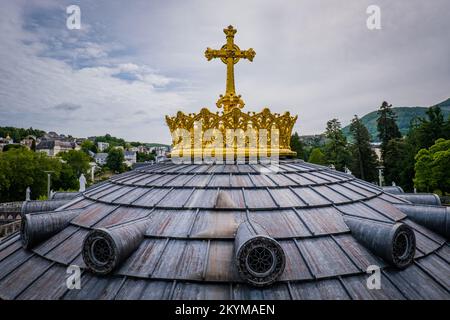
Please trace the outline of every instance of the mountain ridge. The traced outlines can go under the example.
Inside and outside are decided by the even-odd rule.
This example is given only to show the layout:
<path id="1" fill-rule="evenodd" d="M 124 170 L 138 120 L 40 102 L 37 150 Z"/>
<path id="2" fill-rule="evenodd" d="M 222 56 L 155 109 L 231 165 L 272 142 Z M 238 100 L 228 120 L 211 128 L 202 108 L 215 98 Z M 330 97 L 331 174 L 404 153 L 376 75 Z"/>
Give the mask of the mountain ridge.
<path id="1" fill-rule="evenodd" d="M 406 135 L 408 132 L 410 127 L 410 123 L 412 119 L 422 117 L 426 117 L 426 111 L 430 108 L 428 107 L 413 106 L 415 107 L 394 107 L 392 108 L 396 114 L 397 118 L 396 122 L 402 135 Z M 377 113 L 378 109 L 373 111 L 366 114 L 360 118 L 361 120 L 368 130 L 371 137 L 371 142 L 377 142 L 380 140 L 378 138 L 377 123 L 376 121 L 378 117 Z M 450 98 L 449 98 L 433 106 L 439 106 L 441 109 L 445 119 L 450 118 Z M 350 124 L 342 129 L 344 134 L 347 138 L 351 140 L 350 128 Z"/>

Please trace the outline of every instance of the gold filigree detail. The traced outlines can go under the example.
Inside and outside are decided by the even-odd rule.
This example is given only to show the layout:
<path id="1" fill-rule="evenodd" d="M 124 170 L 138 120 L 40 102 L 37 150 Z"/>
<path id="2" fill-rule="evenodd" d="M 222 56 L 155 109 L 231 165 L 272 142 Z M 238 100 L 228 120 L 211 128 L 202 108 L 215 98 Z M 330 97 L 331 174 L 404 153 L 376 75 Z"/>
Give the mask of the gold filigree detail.
<path id="1" fill-rule="evenodd" d="M 198 114 L 186 114 L 180 111 L 174 117 L 166 116 L 166 121 L 173 136 L 173 151 L 182 148 L 182 139 L 176 133 L 176 129 L 185 129 L 190 135 L 190 147 L 195 150 L 197 137 L 194 133 L 195 129 L 195 124 L 201 124 L 201 135 L 208 130 L 218 131 L 220 137 L 226 137 L 227 130 L 234 130 L 241 129 L 244 134 L 248 129 L 252 129 L 256 134 L 258 149 L 268 148 L 260 146 L 259 141 L 259 134 L 262 129 L 266 130 L 268 144 L 270 147 L 270 138 L 273 130 L 278 130 L 278 137 L 279 150 L 276 151 L 281 155 L 288 156 L 296 155 L 290 149 L 290 139 L 293 127 L 297 119 L 297 116 L 291 116 L 289 112 L 282 114 L 272 113 L 268 108 L 264 108 L 260 113 L 250 112 L 246 113 L 236 108 L 227 113 L 211 112 L 207 108 L 203 108 Z M 215 141 L 206 139 L 202 141 L 201 148 L 205 149 L 211 147 Z M 249 147 L 249 143 L 246 139 L 245 144 L 246 145 L 239 147 L 245 149 Z M 226 148 L 225 139 L 222 144 L 222 148 Z M 258 155 L 261 152 L 257 151 Z"/>
<path id="2" fill-rule="evenodd" d="M 236 95 L 235 89 L 234 70 L 234 66 L 241 58 L 253 61 L 256 54 L 254 50 L 251 48 L 247 50 L 241 50 L 234 42 L 234 37 L 237 31 L 231 25 L 223 30 L 226 35 L 227 43 L 218 50 L 207 48 L 205 52 L 205 57 L 209 61 L 215 58 L 220 58 L 223 63 L 227 65 L 227 69 L 226 90 L 224 95 L 220 95 L 220 97 L 216 104 L 218 108 L 223 108 L 225 114 L 235 108 L 241 108 L 245 105 L 240 95 Z"/>
<path id="3" fill-rule="evenodd" d="M 186 141 L 177 133 L 182 129 L 189 134 L 188 146 L 191 154 L 208 149 L 217 148 L 218 144 L 224 154 L 230 152 L 236 155 L 248 155 L 255 150 L 253 140 L 251 144 L 248 136 L 244 136 L 244 145 L 229 145 L 227 139 L 227 130 L 237 131 L 239 136 L 249 132 L 256 133 L 256 153 L 268 155 L 274 153 L 284 156 L 293 156 L 297 153 L 290 150 L 290 138 L 297 116 L 291 116 L 288 111 L 283 114 L 273 113 L 267 108 L 258 113 L 241 111 L 245 104 L 240 95 L 235 95 L 234 66 L 241 58 L 253 61 L 256 52 L 252 49 L 242 50 L 234 43 L 234 36 L 237 30 L 230 26 L 223 30 L 226 35 L 227 43 L 219 50 L 207 48 L 204 56 L 209 60 L 219 57 L 227 66 L 226 94 L 221 95 L 216 104 L 218 108 L 223 108 L 223 112 L 212 112 L 205 108 L 201 109 L 199 113 L 186 114 L 180 111 L 174 117 L 166 116 L 166 121 L 172 134 L 173 146 L 173 152 L 181 150 L 186 146 Z M 271 144 L 271 137 L 275 137 L 274 132 L 278 132 L 276 144 Z M 203 134 L 209 130 L 212 136 L 205 138 Z M 200 123 L 201 129 L 199 138 L 197 127 Z M 274 150 L 273 145 L 278 145 Z M 260 138 L 266 140 L 260 142 Z M 218 141 L 221 137 L 222 141 Z"/>

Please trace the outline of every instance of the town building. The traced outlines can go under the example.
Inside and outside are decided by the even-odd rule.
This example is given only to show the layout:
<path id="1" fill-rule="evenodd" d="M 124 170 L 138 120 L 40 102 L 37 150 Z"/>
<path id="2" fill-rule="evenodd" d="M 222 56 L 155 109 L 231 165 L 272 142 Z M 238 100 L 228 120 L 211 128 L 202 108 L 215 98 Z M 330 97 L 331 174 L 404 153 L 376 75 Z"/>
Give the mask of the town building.
<path id="1" fill-rule="evenodd" d="M 99 165 L 102 166 L 106 164 L 108 156 L 108 153 L 96 153 L 94 157 L 95 162 Z"/>
<path id="2" fill-rule="evenodd" d="M 103 152 L 105 150 L 109 148 L 109 143 L 105 142 L 97 142 L 97 147 L 99 152 Z"/>
<path id="3" fill-rule="evenodd" d="M 74 142 L 65 141 L 59 140 L 51 140 L 43 139 L 37 144 L 36 148 L 36 152 L 43 152 L 49 156 L 52 157 L 57 155 L 61 152 L 72 150 L 78 150 L 81 148 Z"/>
<path id="4" fill-rule="evenodd" d="M 20 141 L 20 144 L 25 146 L 29 149 L 32 149 L 34 143 L 35 148 L 36 147 L 39 141 L 38 140 L 35 136 L 31 135 L 28 135 L 28 136 Z"/>
<path id="5" fill-rule="evenodd" d="M 129 167 L 130 167 L 137 162 L 137 153 L 134 151 L 124 151 L 124 163 Z"/>

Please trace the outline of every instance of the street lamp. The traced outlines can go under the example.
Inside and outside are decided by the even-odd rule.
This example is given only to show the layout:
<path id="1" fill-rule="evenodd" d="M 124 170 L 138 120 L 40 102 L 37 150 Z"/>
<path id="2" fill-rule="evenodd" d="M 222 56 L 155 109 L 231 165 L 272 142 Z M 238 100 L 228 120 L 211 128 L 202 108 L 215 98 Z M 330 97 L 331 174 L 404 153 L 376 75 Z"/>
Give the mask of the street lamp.
<path id="1" fill-rule="evenodd" d="M 50 198 L 50 193 L 51 177 L 51 173 L 54 173 L 54 171 L 48 170 L 50 171 L 45 171 L 43 172 L 47 173 L 47 196 L 49 200 Z"/>
<path id="2" fill-rule="evenodd" d="M 382 187 L 383 185 L 384 179 L 383 175 L 383 171 L 385 167 L 383 166 L 377 166 L 378 171 L 379 175 L 378 174 L 379 182 L 379 186 Z"/>

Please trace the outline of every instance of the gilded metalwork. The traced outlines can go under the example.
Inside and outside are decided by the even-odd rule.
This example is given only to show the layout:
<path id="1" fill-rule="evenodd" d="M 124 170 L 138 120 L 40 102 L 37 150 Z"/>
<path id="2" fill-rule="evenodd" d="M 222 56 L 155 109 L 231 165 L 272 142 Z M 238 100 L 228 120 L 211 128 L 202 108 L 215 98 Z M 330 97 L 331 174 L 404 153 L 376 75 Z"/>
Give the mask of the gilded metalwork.
<path id="1" fill-rule="evenodd" d="M 256 135 L 256 144 L 257 150 L 254 152 L 258 155 L 265 154 L 269 156 L 276 152 L 281 156 L 294 156 L 296 153 L 290 150 L 290 139 L 293 126 L 298 116 L 291 116 L 288 111 L 283 114 L 273 113 L 266 107 L 260 113 L 250 112 L 244 113 L 240 109 L 234 108 L 230 112 L 219 114 L 219 112 L 214 113 L 204 108 L 197 114 L 186 114 L 180 111 L 174 117 L 166 116 L 166 121 L 172 134 L 173 142 L 173 151 L 177 151 L 186 145 L 186 141 L 182 141 L 177 129 L 183 129 L 189 131 L 191 140 L 188 146 L 194 154 L 199 151 L 196 142 L 198 136 L 194 134 L 196 122 L 202 124 L 201 134 L 208 130 L 216 131 L 218 136 L 225 137 L 228 130 L 238 130 L 241 134 L 245 134 L 251 131 Z M 223 147 L 222 154 L 233 153 L 247 156 L 253 152 L 249 149 L 250 145 L 250 141 L 245 141 L 245 146 L 232 146 L 231 150 L 226 148 L 225 138 L 221 146 Z M 200 148 L 205 149 L 217 147 L 217 142 L 212 139 L 203 139 L 202 144 Z M 278 150 L 270 150 L 272 133 L 277 129 L 278 139 Z M 262 130 L 265 130 L 267 144 L 263 147 L 260 140 Z"/>
<path id="2" fill-rule="evenodd" d="M 226 113 L 230 111 L 234 108 L 243 108 L 245 104 L 240 95 L 236 95 L 235 89 L 234 70 L 234 66 L 241 58 L 252 61 L 256 54 L 254 50 L 251 48 L 247 50 L 241 50 L 234 42 L 234 37 L 237 31 L 231 25 L 223 30 L 226 35 L 227 43 L 218 50 L 207 48 L 205 52 L 205 56 L 209 61 L 215 58 L 220 58 L 223 63 L 227 65 L 227 71 L 226 90 L 225 94 L 220 96 L 216 104 L 218 108 L 223 108 L 224 112 Z"/>
<path id="3" fill-rule="evenodd" d="M 288 111 L 283 114 L 273 113 L 267 108 L 258 113 L 252 112 L 242 113 L 241 109 L 245 105 L 240 95 L 236 95 L 234 77 L 234 66 L 241 58 L 253 61 L 256 52 L 252 49 L 242 50 L 234 43 L 234 36 L 237 30 L 230 26 L 223 30 L 226 35 L 227 43 L 218 50 L 207 48 L 205 55 L 207 59 L 220 58 L 227 66 L 227 78 L 225 95 L 221 95 L 216 105 L 224 109 L 222 113 L 217 112 L 213 113 L 206 108 L 201 109 L 199 113 L 186 114 L 180 111 L 174 116 L 166 116 L 166 121 L 172 134 L 173 146 L 173 154 L 180 156 L 184 153 L 201 154 L 208 149 L 215 149 L 210 153 L 213 157 L 220 147 L 222 155 L 230 154 L 247 156 L 256 154 L 258 156 L 270 156 L 276 154 L 283 156 L 293 156 L 297 153 L 290 150 L 290 138 L 297 116 L 291 116 Z M 233 130 L 237 131 L 238 138 L 245 135 L 243 144 L 232 143 L 231 147 L 226 138 L 228 130 Z M 185 141 L 180 134 L 181 129 L 189 133 L 190 144 Z M 204 138 L 204 133 L 208 131 L 213 133 L 213 137 Z M 248 134 L 256 136 L 256 145 L 253 140 L 253 136 L 248 137 Z M 224 141 L 218 142 L 218 138 Z M 201 128 L 197 131 L 199 124 Z"/>

